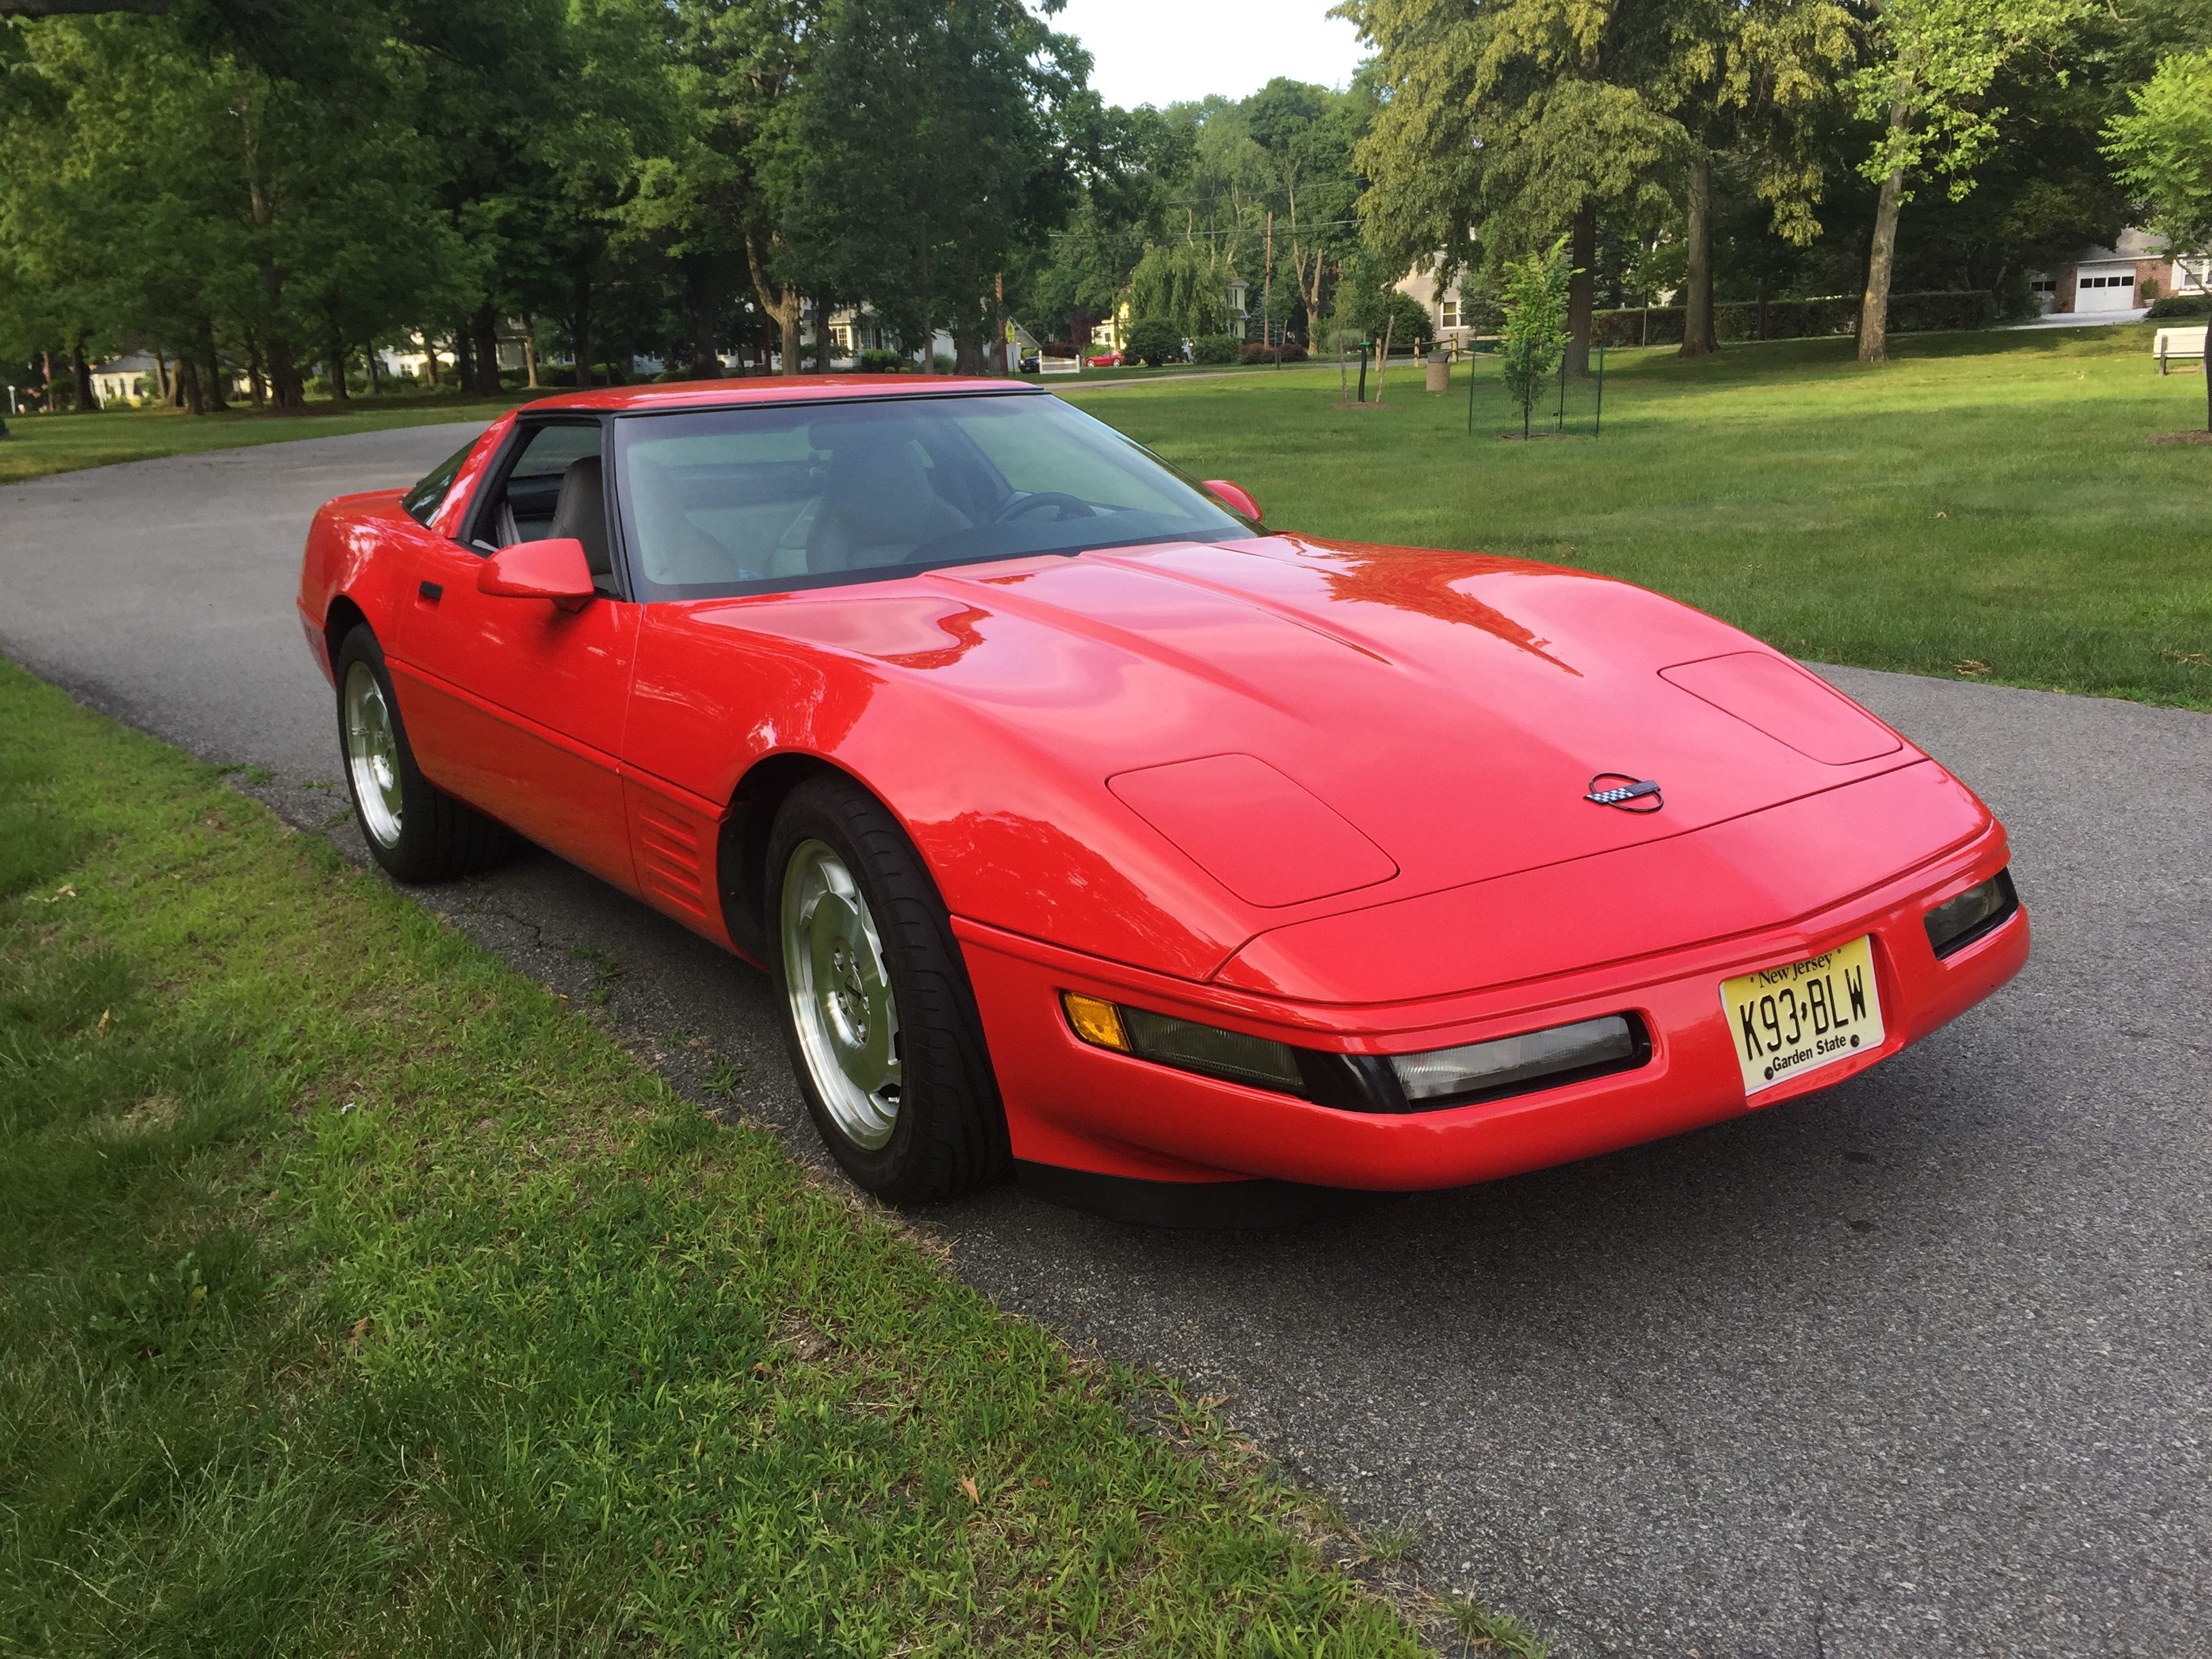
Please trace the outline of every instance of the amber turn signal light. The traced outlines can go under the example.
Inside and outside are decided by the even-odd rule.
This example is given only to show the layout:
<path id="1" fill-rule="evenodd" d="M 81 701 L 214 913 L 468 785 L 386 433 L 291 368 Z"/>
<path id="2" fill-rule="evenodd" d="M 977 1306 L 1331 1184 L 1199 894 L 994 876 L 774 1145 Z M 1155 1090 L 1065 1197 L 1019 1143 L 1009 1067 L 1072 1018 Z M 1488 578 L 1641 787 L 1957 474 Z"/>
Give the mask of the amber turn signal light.
<path id="1" fill-rule="evenodd" d="M 1122 1023 L 1119 1009 L 1111 1003 L 1075 993 L 1063 992 L 1060 998 L 1070 1025 L 1080 1039 L 1093 1045 L 1124 1053 L 1131 1052 L 1131 1045 Z"/>

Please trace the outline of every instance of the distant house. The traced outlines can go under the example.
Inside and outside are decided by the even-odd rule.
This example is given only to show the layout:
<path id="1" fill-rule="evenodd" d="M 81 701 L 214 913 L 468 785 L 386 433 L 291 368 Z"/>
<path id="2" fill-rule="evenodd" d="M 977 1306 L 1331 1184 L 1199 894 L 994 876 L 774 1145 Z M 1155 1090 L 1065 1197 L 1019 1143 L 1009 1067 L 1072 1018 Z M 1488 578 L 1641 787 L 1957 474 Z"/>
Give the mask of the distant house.
<path id="1" fill-rule="evenodd" d="M 2081 314 L 2138 312 L 2154 297 L 2211 292 L 2212 258 L 2199 256 L 2170 257 L 2163 239 L 2132 228 L 2119 234 L 2115 246 L 2087 248 L 2072 263 L 2030 275 L 2030 285 L 2045 314 Z"/>
<path id="2" fill-rule="evenodd" d="M 1395 285 L 1398 291 L 1407 294 L 1427 310 L 1437 344 L 1465 351 L 1475 336 L 1462 301 L 1462 285 L 1469 274 L 1463 268 L 1438 292 L 1432 263 L 1427 270 L 1417 267 Z"/>
<path id="3" fill-rule="evenodd" d="M 153 356 L 143 352 L 131 352 L 94 367 L 91 374 L 96 400 L 104 407 L 120 404 L 133 407 L 157 399 L 160 394 L 160 368 Z"/>

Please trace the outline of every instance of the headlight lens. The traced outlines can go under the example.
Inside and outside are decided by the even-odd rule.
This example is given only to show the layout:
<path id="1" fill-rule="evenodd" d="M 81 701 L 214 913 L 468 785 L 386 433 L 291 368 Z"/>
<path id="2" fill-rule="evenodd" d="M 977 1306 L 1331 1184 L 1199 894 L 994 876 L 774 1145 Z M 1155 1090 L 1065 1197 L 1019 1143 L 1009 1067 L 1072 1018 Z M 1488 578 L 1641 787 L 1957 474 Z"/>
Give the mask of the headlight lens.
<path id="1" fill-rule="evenodd" d="M 1308 1049 L 1064 991 L 1060 995 L 1070 1028 L 1085 1043 L 1190 1072 L 1301 1097 L 1316 1104 L 1365 1114 L 1395 1115 L 1432 1110 L 1540 1089 L 1642 1064 L 1651 1053 L 1641 1021 L 1632 1015 L 1609 1016 L 1515 1036 L 1423 1054 L 1389 1057 Z"/>
<path id="2" fill-rule="evenodd" d="M 1938 958 L 1952 954 L 1990 933 L 2008 918 L 2018 907 L 2017 896 L 2008 870 L 1929 909 L 1923 921 L 1929 943 Z"/>
<path id="3" fill-rule="evenodd" d="M 1279 1042 L 1065 992 L 1061 999 L 1072 1027 L 1085 1042 L 1172 1066 L 1272 1089 L 1303 1093 L 1304 1081 L 1296 1050 Z"/>
<path id="4" fill-rule="evenodd" d="M 1444 1097 L 1492 1092 L 1534 1079 L 1609 1066 L 1635 1058 L 1640 1037 L 1626 1016 L 1608 1016 L 1527 1034 L 1431 1052 L 1392 1057 L 1392 1066 L 1409 1100 L 1416 1103 Z"/>

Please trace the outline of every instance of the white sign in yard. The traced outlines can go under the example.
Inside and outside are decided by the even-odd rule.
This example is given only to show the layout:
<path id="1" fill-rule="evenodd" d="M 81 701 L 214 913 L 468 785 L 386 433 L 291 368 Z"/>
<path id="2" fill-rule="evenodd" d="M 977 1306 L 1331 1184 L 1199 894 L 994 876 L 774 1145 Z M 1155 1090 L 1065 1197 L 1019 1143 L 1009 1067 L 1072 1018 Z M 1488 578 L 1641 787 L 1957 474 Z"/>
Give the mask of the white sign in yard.
<path id="1" fill-rule="evenodd" d="M 1079 374 L 1081 367 L 1080 359 L 1074 357 L 1045 356 L 1040 360 L 1040 374 L 1047 375 L 1060 374 Z"/>

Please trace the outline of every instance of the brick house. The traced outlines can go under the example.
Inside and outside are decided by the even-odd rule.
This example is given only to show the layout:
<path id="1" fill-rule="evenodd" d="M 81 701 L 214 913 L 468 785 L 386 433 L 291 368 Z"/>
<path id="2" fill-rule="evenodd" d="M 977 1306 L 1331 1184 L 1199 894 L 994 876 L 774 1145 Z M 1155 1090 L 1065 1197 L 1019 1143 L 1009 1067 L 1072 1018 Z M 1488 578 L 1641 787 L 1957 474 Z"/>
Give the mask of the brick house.
<path id="1" fill-rule="evenodd" d="M 2030 283 L 2045 314 L 2085 314 L 2138 312 L 2150 302 L 2147 292 L 2160 297 L 2209 292 L 2207 276 L 2212 276 L 2212 260 L 2202 256 L 2169 257 L 2164 240 L 2133 228 L 2121 232 L 2112 248 L 2094 247 L 2083 251 L 2073 263 L 2030 275 Z"/>

